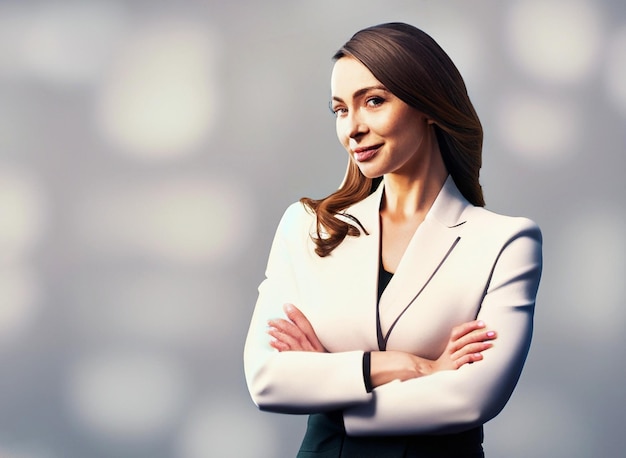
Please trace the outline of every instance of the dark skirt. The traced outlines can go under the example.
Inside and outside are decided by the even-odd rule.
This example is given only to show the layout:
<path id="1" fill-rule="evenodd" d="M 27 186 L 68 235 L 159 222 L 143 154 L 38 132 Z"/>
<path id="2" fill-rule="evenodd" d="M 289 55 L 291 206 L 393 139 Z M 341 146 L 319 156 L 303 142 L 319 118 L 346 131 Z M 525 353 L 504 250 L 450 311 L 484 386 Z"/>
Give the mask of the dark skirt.
<path id="1" fill-rule="evenodd" d="M 483 428 L 479 427 L 459 433 L 440 435 L 380 436 L 350 436 L 346 435 L 341 411 L 310 415 L 306 433 L 297 456 L 299 458 L 484 458 L 482 445 L 483 437 Z"/>

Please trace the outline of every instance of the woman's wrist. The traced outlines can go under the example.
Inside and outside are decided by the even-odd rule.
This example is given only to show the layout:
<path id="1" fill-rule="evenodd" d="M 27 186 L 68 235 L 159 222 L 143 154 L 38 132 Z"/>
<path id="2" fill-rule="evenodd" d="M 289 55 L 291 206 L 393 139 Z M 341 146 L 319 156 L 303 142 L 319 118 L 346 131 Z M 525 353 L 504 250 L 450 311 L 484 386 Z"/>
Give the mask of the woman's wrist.
<path id="1" fill-rule="evenodd" d="M 432 372 L 432 361 L 421 358 L 406 352 L 396 351 L 373 351 L 370 357 L 370 376 L 371 384 L 373 388 L 380 386 L 395 380 L 400 380 L 402 381 L 427 375 Z"/>

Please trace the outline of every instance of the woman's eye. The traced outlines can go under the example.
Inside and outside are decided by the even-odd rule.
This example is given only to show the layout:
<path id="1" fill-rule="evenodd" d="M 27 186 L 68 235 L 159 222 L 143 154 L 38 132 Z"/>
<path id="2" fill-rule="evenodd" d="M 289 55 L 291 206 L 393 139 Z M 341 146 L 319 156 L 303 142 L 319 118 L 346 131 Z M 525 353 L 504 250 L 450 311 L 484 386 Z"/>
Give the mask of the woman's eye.
<path id="1" fill-rule="evenodd" d="M 384 101 L 384 99 L 380 97 L 371 97 L 366 100 L 366 102 L 367 106 L 372 107 L 376 107 L 381 105 Z"/>
<path id="2" fill-rule="evenodd" d="M 335 107 L 331 109 L 331 110 L 335 116 L 339 117 L 347 113 L 347 109 L 344 107 Z"/>

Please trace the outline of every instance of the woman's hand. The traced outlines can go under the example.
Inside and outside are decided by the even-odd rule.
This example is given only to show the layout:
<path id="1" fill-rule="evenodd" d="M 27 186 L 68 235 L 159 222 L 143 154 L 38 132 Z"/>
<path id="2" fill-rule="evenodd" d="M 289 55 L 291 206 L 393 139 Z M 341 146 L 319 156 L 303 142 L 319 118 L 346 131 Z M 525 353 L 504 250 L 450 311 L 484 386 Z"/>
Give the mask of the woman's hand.
<path id="1" fill-rule="evenodd" d="M 447 346 L 439 358 L 434 361 L 401 351 L 371 352 L 371 366 L 370 377 L 372 386 L 376 387 L 395 380 L 403 381 L 428 375 L 444 370 L 455 370 L 466 364 L 475 362 L 483 359 L 482 352 L 493 346 L 492 340 L 497 337 L 495 331 L 485 330 L 485 324 L 481 321 L 476 321 L 467 322 L 453 328 Z"/>
<path id="2" fill-rule="evenodd" d="M 312 326 L 304 314 L 292 304 L 285 304 L 283 308 L 288 319 L 274 319 L 268 321 L 269 328 L 268 333 L 272 338 L 270 341 L 270 345 L 279 351 L 298 351 L 327 352 L 320 342 Z"/>
<path id="3" fill-rule="evenodd" d="M 466 364 L 482 360 L 483 358 L 482 352 L 494 346 L 491 341 L 497 337 L 496 332 L 491 330 L 486 330 L 484 322 L 480 320 L 473 321 L 464 323 L 453 328 L 449 341 L 444 351 L 436 361 L 432 362 L 430 374 L 436 372 L 443 370 L 455 370 Z"/>

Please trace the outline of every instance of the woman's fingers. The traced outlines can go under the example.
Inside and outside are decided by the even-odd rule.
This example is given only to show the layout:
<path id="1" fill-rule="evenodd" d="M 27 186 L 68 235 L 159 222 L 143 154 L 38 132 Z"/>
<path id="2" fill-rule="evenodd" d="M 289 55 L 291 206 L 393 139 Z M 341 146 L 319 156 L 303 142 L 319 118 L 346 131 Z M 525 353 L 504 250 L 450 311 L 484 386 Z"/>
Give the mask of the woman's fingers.
<path id="1" fill-rule="evenodd" d="M 451 354 L 451 359 L 455 361 L 459 361 L 468 355 L 478 354 L 492 347 L 494 343 L 488 342 L 474 342 L 476 343 L 469 344 L 465 346 L 459 350 Z"/>
<path id="2" fill-rule="evenodd" d="M 480 342 L 486 342 L 495 340 L 497 337 L 497 332 L 490 330 L 483 330 L 479 331 L 475 331 L 471 333 L 466 335 L 454 342 L 451 342 L 451 346 L 450 348 L 452 352 L 458 351 L 464 347 L 473 343 Z"/>
<path id="3" fill-rule="evenodd" d="M 296 325 L 299 330 L 303 332 L 314 351 L 323 352 L 326 351 L 318 338 L 311 324 L 304 314 L 296 307 L 292 304 L 285 304 L 283 308 L 288 318 Z"/>
<path id="4" fill-rule="evenodd" d="M 483 355 L 480 353 L 472 353 L 465 355 L 458 359 L 454 361 L 455 368 L 457 369 L 466 364 L 475 362 L 479 361 L 483 359 Z"/>
<path id="5" fill-rule="evenodd" d="M 267 332 L 272 338 L 270 341 L 270 345 L 280 351 L 297 350 L 301 350 L 301 344 L 297 338 L 287 333 L 282 331 L 278 328 L 274 326 L 270 326 Z"/>
<path id="6" fill-rule="evenodd" d="M 477 325 L 463 326 L 474 322 L 469 323 L 465 323 L 453 330 L 449 347 L 450 352 L 453 353 L 460 350 L 464 347 L 473 343 L 480 342 L 488 342 L 497 338 L 497 333 L 494 331 L 485 329 L 485 324 L 480 321 L 481 325 Z M 458 328 L 463 329 L 460 332 Z"/>
<path id="7" fill-rule="evenodd" d="M 474 320 L 472 321 L 466 322 L 454 327 L 452 330 L 450 340 L 455 341 L 472 332 L 476 330 L 485 328 L 485 323 L 481 320 Z"/>
<path id="8" fill-rule="evenodd" d="M 280 347 L 273 345 L 272 346 L 282 351 L 288 350 L 297 351 L 314 351 L 313 347 L 310 343 L 307 337 L 302 330 L 298 328 L 295 324 L 283 319 L 275 319 L 268 322 L 269 326 L 268 333 L 271 336 L 277 341 L 283 344 Z"/>
<path id="9" fill-rule="evenodd" d="M 289 351 L 290 349 L 290 345 L 281 340 L 273 336 L 271 337 L 273 337 L 270 341 L 270 346 L 274 348 L 279 351 Z M 271 335 L 273 334 L 269 331 L 267 332 Z"/>

